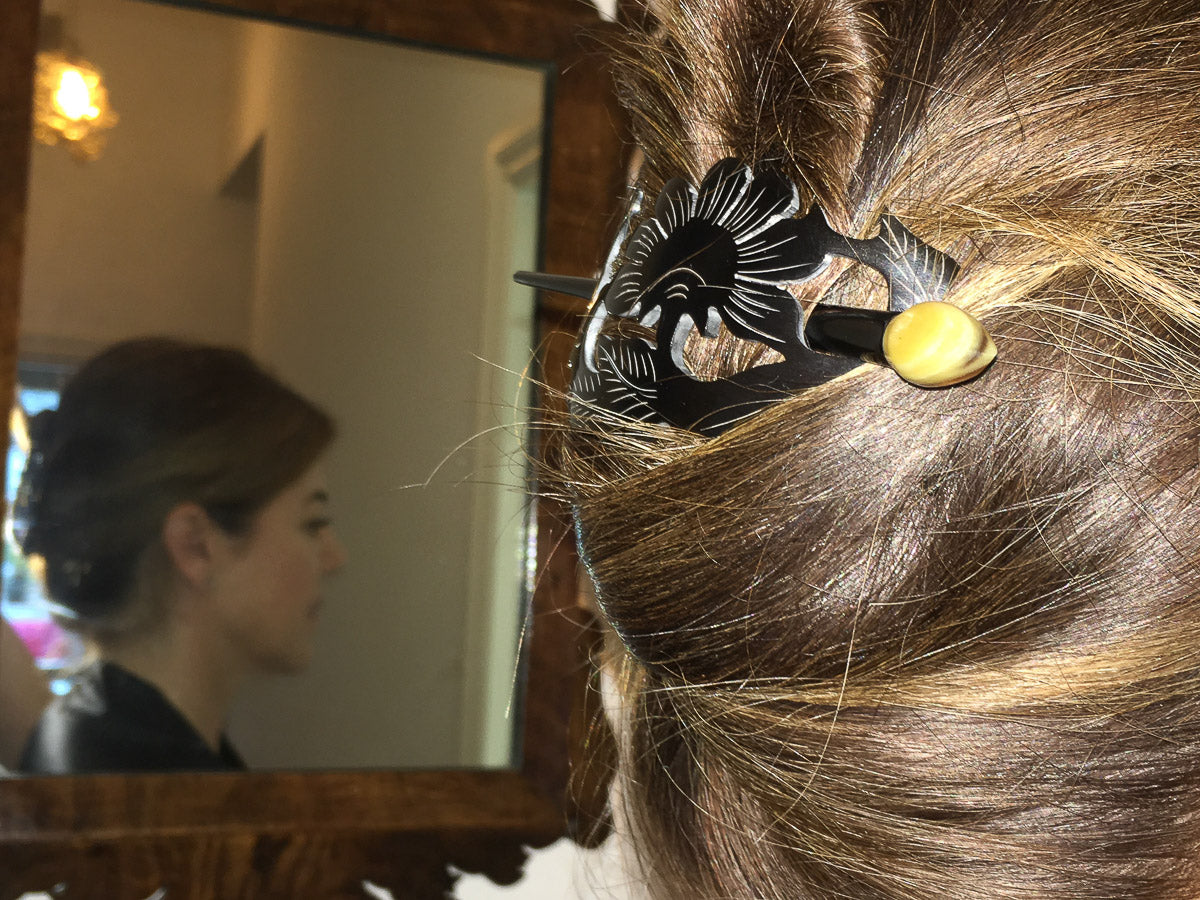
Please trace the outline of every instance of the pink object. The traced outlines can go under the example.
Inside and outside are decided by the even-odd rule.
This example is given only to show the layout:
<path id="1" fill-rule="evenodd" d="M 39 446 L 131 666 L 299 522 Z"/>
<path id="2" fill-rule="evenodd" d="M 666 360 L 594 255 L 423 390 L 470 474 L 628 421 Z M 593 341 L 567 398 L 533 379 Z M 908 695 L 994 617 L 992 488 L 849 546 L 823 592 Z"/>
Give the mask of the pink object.
<path id="1" fill-rule="evenodd" d="M 11 626 L 38 662 L 62 660 L 70 650 L 65 632 L 52 620 L 31 619 L 10 620 Z"/>

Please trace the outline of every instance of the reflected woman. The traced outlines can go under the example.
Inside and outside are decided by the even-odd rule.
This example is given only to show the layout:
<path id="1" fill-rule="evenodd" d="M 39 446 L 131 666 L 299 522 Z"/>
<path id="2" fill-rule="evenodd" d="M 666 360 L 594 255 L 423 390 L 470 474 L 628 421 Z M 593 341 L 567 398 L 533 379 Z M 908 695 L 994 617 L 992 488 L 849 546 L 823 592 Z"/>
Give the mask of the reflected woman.
<path id="1" fill-rule="evenodd" d="M 46 589 L 66 624 L 86 638 L 96 658 L 79 672 L 71 691 L 48 706 L 22 756 L 19 769 L 32 774 L 245 768 L 223 731 L 238 688 L 254 674 L 300 672 L 310 663 L 323 579 L 343 565 L 345 553 L 332 528 L 322 460 L 335 432 L 331 417 L 269 375 L 241 351 L 148 337 L 115 345 L 88 362 L 64 388 L 58 410 L 39 414 L 31 423 L 32 450 L 16 506 L 17 532 L 25 552 L 43 559 Z"/>

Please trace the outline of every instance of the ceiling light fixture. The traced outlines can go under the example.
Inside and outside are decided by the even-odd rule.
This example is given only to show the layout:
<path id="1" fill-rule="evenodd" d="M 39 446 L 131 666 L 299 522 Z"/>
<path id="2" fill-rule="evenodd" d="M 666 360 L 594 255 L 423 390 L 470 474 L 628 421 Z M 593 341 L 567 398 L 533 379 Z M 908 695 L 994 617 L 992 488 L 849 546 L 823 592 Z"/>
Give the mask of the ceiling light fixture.
<path id="1" fill-rule="evenodd" d="M 94 160 L 101 154 L 107 138 L 106 132 L 119 120 L 109 104 L 107 91 L 96 68 L 82 57 L 75 43 L 66 37 L 62 17 L 58 15 L 45 15 L 41 22 L 41 35 L 37 54 L 34 93 L 34 135 L 37 140 L 51 146 L 62 144 L 80 161 Z"/>

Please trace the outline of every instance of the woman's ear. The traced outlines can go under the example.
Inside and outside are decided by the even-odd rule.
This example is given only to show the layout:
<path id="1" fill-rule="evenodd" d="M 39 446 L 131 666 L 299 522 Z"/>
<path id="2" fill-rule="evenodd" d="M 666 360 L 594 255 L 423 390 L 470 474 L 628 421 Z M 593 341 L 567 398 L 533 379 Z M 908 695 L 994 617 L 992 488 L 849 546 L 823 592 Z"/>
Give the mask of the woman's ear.
<path id="1" fill-rule="evenodd" d="M 217 527 L 202 507 L 194 502 L 185 502 L 177 505 L 168 512 L 162 528 L 163 543 L 173 567 L 190 586 L 203 589 L 209 582 L 214 557 L 213 537 Z"/>

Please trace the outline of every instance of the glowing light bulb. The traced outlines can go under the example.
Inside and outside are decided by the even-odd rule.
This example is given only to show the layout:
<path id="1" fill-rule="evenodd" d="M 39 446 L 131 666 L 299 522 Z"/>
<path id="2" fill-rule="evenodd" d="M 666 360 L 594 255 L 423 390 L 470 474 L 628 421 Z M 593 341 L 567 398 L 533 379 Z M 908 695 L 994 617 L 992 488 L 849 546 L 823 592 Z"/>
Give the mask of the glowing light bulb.
<path id="1" fill-rule="evenodd" d="M 110 107 L 106 90 L 99 73 L 89 63 L 77 58 L 68 59 L 62 51 L 40 51 L 37 56 L 36 86 L 34 100 L 34 135 L 41 142 L 50 145 L 63 144 L 79 160 L 89 160 L 98 157 L 105 143 L 105 132 L 119 120 Z"/>
<path id="2" fill-rule="evenodd" d="M 55 106 L 67 118 L 73 121 L 94 120 L 99 114 L 99 110 L 92 100 L 92 87 L 83 73 L 76 68 L 66 68 L 61 72 L 58 88 L 54 95 Z"/>

